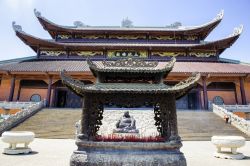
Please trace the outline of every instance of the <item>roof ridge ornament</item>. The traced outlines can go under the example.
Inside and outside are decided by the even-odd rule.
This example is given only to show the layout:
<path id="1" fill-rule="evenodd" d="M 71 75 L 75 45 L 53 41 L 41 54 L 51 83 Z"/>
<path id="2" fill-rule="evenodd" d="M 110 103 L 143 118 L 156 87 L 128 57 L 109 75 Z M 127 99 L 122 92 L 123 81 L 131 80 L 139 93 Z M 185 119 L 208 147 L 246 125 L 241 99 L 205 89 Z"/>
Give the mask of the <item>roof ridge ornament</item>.
<path id="1" fill-rule="evenodd" d="M 214 19 L 214 21 L 222 19 L 224 15 L 224 9 L 222 9 L 217 15 Z"/>
<path id="2" fill-rule="evenodd" d="M 140 67 L 155 67 L 159 64 L 158 63 L 157 61 L 145 61 L 142 59 L 135 59 L 131 58 L 127 58 L 125 59 L 121 59 L 114 61 L 102 61 L 102 62 L 105 68 L 106 67 L 129 67 L 133 68 Z"/>
<path id="3" fill-rule="evenodd" d="M 22 32 L 22 26 L 21 25 L 17 25 L 15 21 L 13 21 L 12 24 L 12 26 L 15 31 Z"/>
<path id="4" fill-rule="evenodd" d="M 85 24 L 81 21 L 75 21 L 74 20 L 73 25 L 77 28 L 87 27 L 88 25 Z"/>
<path id="5" fill-rule="evenodd" d="M 36 8 L 34 8 L 34 13 L 36 17 L 41 17 L 41 11 L 40 13 L 37 9 L 36 11 Z"/>
<path id="6" fill-rule="evenodd" d="M 243 26 L 242 23 L 239 27 L 235 27 L 232 34 L 229 35 L 229 37 L 231 37 L 236 36 L 241 34 L 243 30 Z"/>

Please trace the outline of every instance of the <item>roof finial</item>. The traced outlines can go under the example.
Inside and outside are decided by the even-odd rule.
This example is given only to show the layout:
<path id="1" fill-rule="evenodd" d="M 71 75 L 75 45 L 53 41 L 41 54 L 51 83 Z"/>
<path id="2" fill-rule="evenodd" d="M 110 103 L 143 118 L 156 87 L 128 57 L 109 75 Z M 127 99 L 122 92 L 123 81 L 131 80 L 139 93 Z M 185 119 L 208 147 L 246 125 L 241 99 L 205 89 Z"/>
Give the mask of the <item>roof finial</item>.
<path id="1" fill-rule="evenodd" d="M 123 19 L 121 23 L 121 27 L 127 27 L 125 28 L 133 27 L 133 22 L 132 21 L 128 19 L 128 17 L 124 19 Z"/>
<path id="2" fill-rule="evenodd" d="M 34 8 L 34 13 L 36 17 L 41 17 L 41 11 L 40 13 L 37 9 L 36 11 L 36 8 Z"/>
<path id="3" fill-rule="evenodd" d="M 228 37 L 236 36 L 241 34 L 243 30 L 243 25 L 239 25 L 241 26 L 234 28 L 233 33 Z"/>
<path id="4" fill-rule="evenodd" d="M 83 22 L 79 21 L 75 21 L 73 22 L 74 26 L 78 27 L 76 28 L 82 27 L 86 27 L 86 26 Z"/>
<path id="5" fill-rule="evenodd" d="M 214 19 L 215 20 L 219 20 L 223 18 L 224 14 L 224 10 L 222 9 L 217 15 Z"/>
<path id="6" fill-rule="evenodd" d="M 13 29 L 16 31 L 21 32 L 22 31 L 22 27 L 20 25 L 16 25 L 16 22 L 14 21 L 13 20 L 12 25 Z"/>

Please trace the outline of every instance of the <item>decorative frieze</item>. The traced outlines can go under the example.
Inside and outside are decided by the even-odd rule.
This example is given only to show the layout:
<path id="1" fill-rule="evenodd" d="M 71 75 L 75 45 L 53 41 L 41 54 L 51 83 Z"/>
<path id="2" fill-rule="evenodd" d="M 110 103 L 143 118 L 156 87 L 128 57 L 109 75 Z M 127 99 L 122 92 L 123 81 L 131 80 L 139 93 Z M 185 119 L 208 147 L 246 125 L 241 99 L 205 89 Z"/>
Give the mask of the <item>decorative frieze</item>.
<path id="1" fill-rule="evenodd" d="M 145 61 L 141 59 L 135 59 L 137 60 L 130 58 L 126 59 L 122 59 L 115 61 L 104 61 L 102 62 L 105 67 L 136 67 L 134 68 L 143 67 L 155 67 L 159 64 L 158 63 L 157 61 L 151 61 L 153 62 L 149 61 L 150 62 L 146 61 Z"/>
<path id="2" fill-rule="evenodd" d="M 75 38 L 78 39 L 105 39 L 106 36 L 104 35 L 84 35 L 78 34 L 80 35 L 75 35 Z"/>
<path id="3" fill-rule="evenodd" d="M 101 51 L 73 51 L 69 54 L 73 55 L 82 56 L 87 56 L 85 57 L 92 56 L 103 55 L 103 52 Z"/>
<path id="4" fill-rule="evenodd" d="M 152 52 L 151 55 L 156 56 L 166 57 L 167 56 L 175 57 L 176 56 L 184 56 L 187 54 L 184 52 Z"/>
<path id="5" fill-rule="evenodd" d="M 190 52 L 189 54 L 190 56 L 203 57 L 207 57 L 216 56 L 216 52 Z"/>
<path id="6" fill-rule="evenodd" d="M 128 40 L 131 39 L 129 40 L 133 39 L 131 40 L 136 39 L 146 39 L 146 36 L 144 35 L 109 35 L 109 39 L 124 39 Z"/>
<path id="7" fill-rule="evenodd" d="M 73 38 L 72 35 L 57 35 L 57 39 L 69 39 Z"/>
<path id="8" fill-rule="evenodd" d="M 44 51 L 40 51 L 40 55 L 45 56 L 55 56 L 66 55 L 67 54 L 66 51 L 50 51 L 42 50 Z"/>
<path id="9" fill-rule="evenodd" d="M 148 56 L 147 51 L 141 50 L 143 51 L 128 50 L 129 51 L 123 50 L 111 50 L 113 51 L 109 51 L 107 52 L 108 58 L 126 58 L 130 57 L 139 58 L 147 58 Z"/>
<path id="10" fill-rule="evenodd" d="M 184 36 L 184 40 L 192 40 L 190 41 L 198 40 L 198 36 Z"/>
<path id="11" fill-rule="evenodd" d="M 162 35 L 158 36 L 150 36 L 149 39 L 160 40 L 181 40 L 181 37 L 179 36 L 165 36 Z"/>

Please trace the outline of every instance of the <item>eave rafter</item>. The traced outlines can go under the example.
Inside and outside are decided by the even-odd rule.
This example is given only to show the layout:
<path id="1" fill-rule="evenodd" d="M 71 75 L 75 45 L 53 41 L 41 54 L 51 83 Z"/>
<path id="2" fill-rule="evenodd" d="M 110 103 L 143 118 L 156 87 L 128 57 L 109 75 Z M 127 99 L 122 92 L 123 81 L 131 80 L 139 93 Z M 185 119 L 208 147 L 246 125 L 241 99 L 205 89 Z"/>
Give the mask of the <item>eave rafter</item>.
<path id="1" fill-rule="evenodd" d="M 55 39 L 57 34 L 59 33 L 64 34 L 88 34 L 92 33 L 99 34 L 113 34 L 111 33 L 118 34 L 124 34 L 128 33 L 143 34 L 147 35 L 151 34 L 174 35 L 172 34 L 184 36 L 185 35 L 195 35 L 199 34 L 200 40 L 204 40 L 209 34 L 221 21 L 224 15 L 224 10 L 221 10 L 219 14 L 212 20 L 211 21 L 204 24 L 198 26 L 182 27 L 174 29 L 163 27 L 155 28 L 149 27 L 145 28 L 139 27 L 128 28 L 114 27 L 105 27 L 85 26 L 81 27 L 75 26 L 64 26 L 56 24 L 41 15 L 41 12 L 40 12 L 35 9 L 34 10 L 35 16 L 36 16 L 43 27 L 44 29 L 48 31 L 51 36 Z"/>
<path id="2" fill-rule="evenodd" d="M 232 45 L 238 38 L 242 32 L 243 28 L 242 24 L 239 28 L 235 29 L 231 35 L 223 39 L 215 41 L 198 43 L 198 44 L 161 44 L 145 42 L 140 42 L 134 43 L 126 42 L 100 43 L 101 42 L 95 43 L 67 43 L 57 42 L 54 40 L 49 40 L 38 38 L 28 34 L 23 31 L 21 25 L 16 25 L 13 21 L 13 29 L 15 30 L 16 34 L 21 40 L 32 48 L 36 53 L 39 48 L 43 49 L 65 50 L 69 51 L 90 50 L 116 49 L 147 49 L 158 51 L 158 50 L 165 51 L 184 51 L 182 52 L 189 51 L 210 50 L 217 51 L 219 54 Z"/>

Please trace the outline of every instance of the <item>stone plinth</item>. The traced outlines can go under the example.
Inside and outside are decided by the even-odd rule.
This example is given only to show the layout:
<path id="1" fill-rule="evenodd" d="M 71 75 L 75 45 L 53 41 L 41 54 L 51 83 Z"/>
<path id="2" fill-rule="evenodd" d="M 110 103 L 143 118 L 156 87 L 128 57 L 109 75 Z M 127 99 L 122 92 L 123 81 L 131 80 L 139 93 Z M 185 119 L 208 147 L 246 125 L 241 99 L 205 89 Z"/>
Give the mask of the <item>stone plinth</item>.
<path id="1" fill-rule="evenodd" d="M 23 131 L 7 131 L 2 134 L 2 141 L 6 143 L 9 143 L 9 148 L 5 148 L 3 153 L 8 154 L 13 154 L 30 153 L 32 151 L 28 146 L 30 142 L 32 142 L 34 140 L 35 134 L 33 132 Z M 24 147 L 17 147 L 17 144 L 24 144 Z"/>
<path id="2" fill-rule="evenodd" d="M 186 160 L 183 154 L 178 150 L 182 145 L 177 143 L 161 142 L 102 142 L 82 141 L 78 140 L 76 143 L 79 149 L 73 153 L 71 157 L 70 166 L 87 166 L 91 165 L 100 166 L 112 166 L 133 165 L 149 166 L 153 165 L 162 166 L 186 166 Z"/>
<path id="3" fill-rule="evenodd" d="M 239 148 L 245 145 L 245 138 L 240 136 L 213 136 L 211 139 L 212 143 L 217 147 L 217 152 L 214 153 L 214 156 L 219 158 L 230 159 L 243 159 L 244 157 L 245 156 L 241 153 L 238 153 L 237 150 L 237 148 Z M 228 148 L 232 151 L 229 152 L 225 151 L 222 151 L 222 148 Z"/>

